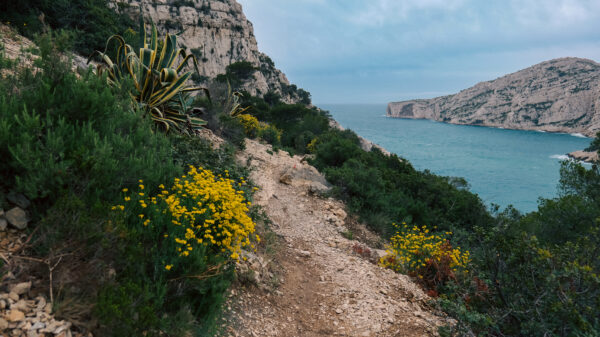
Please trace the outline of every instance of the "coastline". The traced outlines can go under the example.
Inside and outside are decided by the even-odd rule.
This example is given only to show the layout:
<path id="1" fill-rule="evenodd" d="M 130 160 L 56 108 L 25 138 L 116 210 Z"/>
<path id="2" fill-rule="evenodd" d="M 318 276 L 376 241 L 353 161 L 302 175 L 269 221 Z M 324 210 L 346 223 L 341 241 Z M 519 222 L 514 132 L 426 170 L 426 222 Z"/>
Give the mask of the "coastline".
<path id="1" fill-rule="evenodd" d="M 596 162 L 600 159 L 598 153 L 596 152 L 591 152 L 580 150 L 581 151 L 576 151 L 566 154 L 570 158 L 588 163 L 592 163 Z"/>
<path id="2" fill-rule="evenodd" d="M 446 121 L 439 120 L 431 118 L 419 118 L 407 116 L 395 116 L 389 113 L 386 113 L 386 117 L 390 118 L 407 119 L 421 119 L 434 121 L 449 124 L 458 125 L 477 126 L 511 130 L 532 131 L 553 133 L 564 134 L 568 134 L 576 137 L 589 138 L 593 139 L 599 130 L 574 130 L 562 127 L 550 127 L 544 126 L 535 128 L 533 127 L 513 125 L 507 126 L 508 125 L 493 124 L 477 123 L 479 124 L 469 123 L 462 123 Z"/>

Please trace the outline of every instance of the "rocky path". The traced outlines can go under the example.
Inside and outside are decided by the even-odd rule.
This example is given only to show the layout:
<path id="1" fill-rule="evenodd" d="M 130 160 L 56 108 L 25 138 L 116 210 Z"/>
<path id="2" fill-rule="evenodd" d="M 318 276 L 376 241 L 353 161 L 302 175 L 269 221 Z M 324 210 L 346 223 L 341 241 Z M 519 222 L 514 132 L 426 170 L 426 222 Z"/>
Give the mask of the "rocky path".
<path id="1" fill-rule="evenodd" d="M 249 262 L 259 275 L 253 277 L 259 286 L 240 286 L 232 292 L 228 314 L 229 336 L 436 336 L 437 326 L 447 324 L 444 318 L 436 316 L 427 306 L 428 297 L 407 277 L 381 268 L 374 263 L 381 252 L 356 241 L 346 239 L 341 233 L 347 230 L 345 226 L 347 219 L 343 204 L 336 200 L 323 198 L 317 195 L 325 189 L 325 181 L 314 168 L 302 162 L 300 157 L 291 157 L 284 152 L 270 154 L 266 146 L 254 141 L 247 141 L 246 150 L 240 154 L 239 160 L 253 167 L 252 180 L 261 188 L 255 196 L 255 203 L 260 204 L 273 223 L 272 228 L 283 242 L 277 252 L 271 256 L 256 257 L 257 262 Z M 273 275 L 272 269 L 277 269 L 279 275 Z"/>

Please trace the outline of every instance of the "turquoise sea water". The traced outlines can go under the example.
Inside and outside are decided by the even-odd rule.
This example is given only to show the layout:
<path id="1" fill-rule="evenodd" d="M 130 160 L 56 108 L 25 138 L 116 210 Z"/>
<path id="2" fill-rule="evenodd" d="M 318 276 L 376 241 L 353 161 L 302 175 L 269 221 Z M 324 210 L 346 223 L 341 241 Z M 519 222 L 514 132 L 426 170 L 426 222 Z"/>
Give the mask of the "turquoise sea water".
<path id="1" fill-rule="evenodd" d="M 528 212 L 537 209 L 537 201 L 538 197 L 551 198 L 556 196 L 559 177 L 560 159 L 566 159 L 566 153 L 587 148 L 592 139 L 566 134 L 546 133 L 534 131 L 523 131 L 471 126 L 460 126 L 425 120 L 398 119 L 385 117 L 386 105 L 331 105 L 323 104 L 318 106 L 328 111 L 342 126 L 353 130 L 358 134 L 409 160 L 415 168 L 422 170 L 427 169 L 439 175 L 464 177 L 469 183 L 473 192 L 477 193 L 487 205 L 494 203 L 504 207 L 511 204 L 521 211 Z"/>

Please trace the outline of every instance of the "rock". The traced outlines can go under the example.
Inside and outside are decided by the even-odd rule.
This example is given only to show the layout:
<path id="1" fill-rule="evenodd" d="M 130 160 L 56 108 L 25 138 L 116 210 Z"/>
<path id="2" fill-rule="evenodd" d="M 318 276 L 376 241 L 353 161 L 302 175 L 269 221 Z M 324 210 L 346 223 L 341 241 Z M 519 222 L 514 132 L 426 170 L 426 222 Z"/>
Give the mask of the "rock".
<path id="1" fill-rule="evenodd" d="M 141 12 L 146 18 L 150 18 L 157 24 L 159 32 L 165 32 L 178 33 L 178 41 L 180 46 L 185 46 L 188 53 L 195 54 L 198 58 L 198 66 L 200 75 L 209 78 L 213 78 L 220 74 L 224 74 L 228 65 L 240 61 L 248 61 L 256 68 L 242 84 L 242 89 L 254 96 L 262 96 L 268 92 L 273 92 L 282 96 L 282 101 L 289 103 L 295 103 L 300 101 L 300 97 L 295 91 L 289 90 L 290 83 L 284 74 L 276 68 L 272 60 L 266 55 L 260 52 L 254 34 L 252 23 L 247 20 L 242 10 L 242 6 L 234 0 L 212 0 L 179 2 L 162 0 L 152 2 L 137 0 L 110 0 L 114 3 L 124 3 L 123 11 L 137 18 Z"/>
<path id="2" fill-rule="evenodd" d="M 30 282 L 22 282 L 24 283 L 19 283 L 10 287 L 10 291 L 17 294 L 17 295 L 21 295 L 26 293 L 30 290 L 32 283 Z"/>
<path id="3" fill-rule="evenodd" d="M 386 114 L 391 117 L 429 119 L 456 124 L 466 124 L 529 130 L 540 130 L 554 132 L 580 133 L 593 137 L 600 128 L 600 105 L 596 103 L 600 94 L 600 64 L 590 60 L 578 58 L 560 58 L 544 62 L 488 82 L 482 82 L 457 94 L 434 98 L 389 103 Z"/>
<path id="4" fill-rule="evenodd" d="M 599 160 L 598 152 L 577 151 L 576 151 L 566 154 L 571 158 L 573 159 L 591 163 Z"/>
<path id="5" fill-rule="evenodd" d="M 14 292 L 10 292 L 8 295 L 8 298 L 16 302 L 17 301 L 19 300 L 19 296 L 18 294 Z"/>
<path id="6" fill-rule="evenodd" d="M 19 301 L 11 305 L 11 309 L 20 311 L 25 312 L 29 311 L 30 307 L 28 303 L 24 300 L 19 300 Z"/>
<path id="7" fill-rule="evenodd" d="M 28 223 L 29 219 L 27 215 L 24 210 L 18 207 L 16 207 L 6 212 L 5 217 L 11 225 L 18 229 L 22 230 L 26 228 Z"/>
<path id="8" fill-rule="evenodd" d="M 331 187 L 326 186 L 318 182 L 311 182 L 308 189 L 310 193 L 319 195 L 320 194 L 324 194 L 330 191 L 331 189 Z"/>
<path id="9" fill-rule="evenodd" d="M 36 307 L 36 311 L 43 311 L 47 303 L 45 298 L 43 297 L 38 297 L 38 302 Z"/>
<path id="10" fill-rule="evenodd" d="M 302 250 L 298 251 L 298 254 L 303 257 L 306 257 L 307 258 L 311 256 L 311 253 L 309 251 L 305 251 Z"/>
<path id="11" fill-rule="evenodd" d="M 33 330 L 37 330 L 44 329 L 46 326 L 46 324 L 42 322 L 38 322 L 40 321 L 34 323 L 31 329 Z"/>
<path id="12" fill-rule="evenodd" d="M 7 195 L 7 199 L 14 204 L 23 209 L 25 209 L 29 207 L 30 206 L 30 202 L 23 194 L 11 192 Z"/>
<path id="13" fill-rule="evenodd" d="M 0 218 L 0 231 L 5 231 L 7 227 L 8 223 L 6 219 L 2 218 Z"/>
<path id="14" fill-rule="evenodd" d="M 8 321 L 3 318 L 0 318 L 0 331 L 3 331 L 7 329 L 9 325 Z"/>
<path id="15" fill-rule="evenodd" d="M 19 322 L 25 319 L 25 314 L 22 312 L 18 310 L 9 310 L 5 317 L 6 320 L 10 322 Z"/>

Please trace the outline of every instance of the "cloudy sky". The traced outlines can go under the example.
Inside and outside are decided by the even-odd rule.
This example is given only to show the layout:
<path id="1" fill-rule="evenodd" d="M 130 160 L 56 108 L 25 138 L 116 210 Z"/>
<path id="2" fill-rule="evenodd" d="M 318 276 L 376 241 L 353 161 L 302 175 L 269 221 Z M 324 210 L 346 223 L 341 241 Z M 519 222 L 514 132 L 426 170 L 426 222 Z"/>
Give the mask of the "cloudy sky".
<path id="1" fill-rule="evenodd" d="M 571 56 L 587 58 L 600 62 L 600 0 L 237 0 L 243 5 L 246 16 L 253 23 L 260 50 L 268 54 L 293 83 L 311 92 L 314 103 L 384 103 L 397 100 L 432 97 L 453 93 L 485 80 L 489 80 L 552 58 Z"/>

